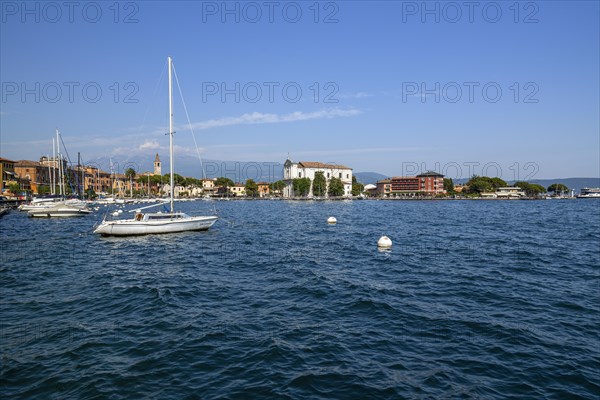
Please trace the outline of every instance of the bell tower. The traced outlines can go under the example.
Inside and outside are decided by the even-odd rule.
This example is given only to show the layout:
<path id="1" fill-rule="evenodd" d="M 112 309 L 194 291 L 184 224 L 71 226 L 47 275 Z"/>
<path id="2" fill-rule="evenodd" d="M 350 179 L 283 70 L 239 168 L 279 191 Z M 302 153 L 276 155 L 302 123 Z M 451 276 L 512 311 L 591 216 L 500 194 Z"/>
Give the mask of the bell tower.
<path id="1" fill-rule="evenodd" d="M 158 154 L 157 152 L 154 162 L 154 175 L 162 175 L 162 173 L 161 162 Z"/>

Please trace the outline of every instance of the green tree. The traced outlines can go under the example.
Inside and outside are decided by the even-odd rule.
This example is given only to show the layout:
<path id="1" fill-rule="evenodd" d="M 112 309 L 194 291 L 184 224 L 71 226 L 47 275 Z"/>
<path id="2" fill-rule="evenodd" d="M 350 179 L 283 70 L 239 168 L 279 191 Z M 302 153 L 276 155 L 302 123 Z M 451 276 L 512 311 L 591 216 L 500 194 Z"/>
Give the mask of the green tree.
<path id="1" fill-rule="evenodd" d="M 492 191 L 493 187 L 490 178 L 486 177 L 482 177 L 475 175 L 465 184 L 469 187 L 468 192 L 474 194 L 479 194 L 483 192 L 487 192 Z"/>
<path id="2" fill-rule="evenodd" d="M 493 178 L 482 176 L 475 175 L 466 183 L 470 190 L 467 192 L 474 194 L 479 194 L 483 192 L 489 192 L 496 191 L 500 187 L 505 187 L 509 185 L 505 181 L 498 177 Z"/>
<path id="3" fill-rule="evenodd" d="M 306 178 L 297 178 L 293 179 L 293 187 L 294 195 L 297 196 L 305 196 L 309 193 L 311 184 L 311 180 L 309 178 L 305 177 Z"/>
<path id="4" fill-rule="evenodd" d="M 125 176 L 130 179 L 132 180 L 136 175 L 136 171 L 132 168 L 127 168 L 125 172 Z"/>
<path id="5" fill-rule="evenodd" d="M 129 167 L 131 168 L 127 168 L 125 172 L 125 176 L 129 179 L 130 185 L 130 196 L 133 197 L 133 179 L 134 179 L 136 175 L 136 171 L 133 168 Z"/>
<path id="6" fill-rule="evenodd" d="M 225 188 L 229 187 L 234 186 L 235 183 L 230 179 L 225 177 L 218 177 L 215 182 L 215 186 L 220 187 L 225 187 Z"/>
<path id="7" fill-rule="evenodd" d="M 445 189 L 448 194 L 454 194 L 454 187 L 453 180 L 450 178 L 444 178 L 443 182 L 444 184 L 444 191 Z"/>
<path id="8" fill-rule="evenodd" d="M 7 186 L 10 192 L 14 195 L 16 195 L 20 193 L 21 191 L 20 185 L 19 184 L 15 182 L 12 182 L 7 185 Z"/>
<path id="9" fill-rule="evenodd" d="M 507 187 L 508 185 L 505 181 L 498 177 L 496 177 L 490 179 L 490 182 L 494 190 L 496 190 L 500 187 Z"/>
<path id="10" fill-rule="evenodd" d="M 271 183 L 270 188 L 273 191 L 280 191 L 284 189 L 286 185 L 282 180 L 278 180 L 278 181 Z"/>
<path id="11" fill-rule="evenodd" d="M 246 182 L 245 187 L 246 195 L 252 197 L 257 197 L 258 195 L 258 187 L 257 183 L 253 180 L 249 178 Z"/>
<path id="12" fill-rule="evenodd" d="M 343 195 L 344 193 L 344 185 L 341 179 L 333 177 L 330 181 L 329 185 L 328 194 L 333 197 L 338 197 Z"/>
<path id="13" fill-rule="evenodd" d="M 555 183 L 555 184 L 550 185 L 547 189 L 548 192 L 552 192 L 556 194 L 564 193 L 569 191 L 569 189 L 566 185 L 558 183 L 559 184 Z"/>
<path id="14" fill-rule="evenodd" d="M 364 185 L 361 183 L 357 181 L 356 176 L 353 176 L 352 179 L 352 195 L 354 196 L 358 196 L 364 192 Z"/>
<path id="15" fill-rule="evenodd" d="M 175 173 L 173 179 L 174 177 L 174 182 L 175 186 L 185 186 L 185 183 L 186 181 L 184 177 L 176 173 Z M 170 183 L 170 173 L 166 173 L 163 177 L 163 181 L 166 183 Z"/>
<path id="16" fill-rule="evenodd" d="M 198 179 L 191 177 L 187 177 L 185 178 L 184 179 L 184 186 L 187 187 L 193 186 L 197 187 L 201 187 L 202 185 L 201 181 Z"/>
<path id="17" fill-rule="evenodd" d="M 323 172 L 322 171 L 318 171 L 315 173 L 315 177 L 313 181 L 313 194 L 316 196 L 321 197 L 325 195 L 326 191 L 327 183 Z"/>
<path id="18" fill-rule="evenodd" d="M 536 197 L 540 194 L 546 192 L 546 189 L 542 186 L 537 184 L 533 184 L 525 181 L 517 181 L 519 182 L 515 182 L 514 186 L 521 188 L 525 192 L 527 196 L 532 197 Z"/>

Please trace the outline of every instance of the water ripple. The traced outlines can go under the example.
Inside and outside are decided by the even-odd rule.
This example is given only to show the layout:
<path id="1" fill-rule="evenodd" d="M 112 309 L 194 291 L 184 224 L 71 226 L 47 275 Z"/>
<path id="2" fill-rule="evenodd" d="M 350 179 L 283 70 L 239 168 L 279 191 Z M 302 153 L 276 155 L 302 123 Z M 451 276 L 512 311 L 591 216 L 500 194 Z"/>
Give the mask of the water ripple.
<path id="1" fill-rule="evenodd" d="M 73 220 L 34 220 L 15 212 L 0 219 L 0 393 L 3 398 L 154 398 L 158 399 L 305 398 L 596 398 L 600 392 L 600 285 L 600 214 L 596 203 L 577 201 L 553 202 L 450 202 L 273 202 L 219 202 L 221 221 L 208 232 L 128 238 L 101 238 L 89 233 L 101 214 Z M 378 252 L 375 242 L 383 233 L 394 239 L 393 249 Z M 207 211 L 204 201 L 182 205 L 192 213 Z M 339 220 L 335 226 L 325 224 L 331 214 Z"/>

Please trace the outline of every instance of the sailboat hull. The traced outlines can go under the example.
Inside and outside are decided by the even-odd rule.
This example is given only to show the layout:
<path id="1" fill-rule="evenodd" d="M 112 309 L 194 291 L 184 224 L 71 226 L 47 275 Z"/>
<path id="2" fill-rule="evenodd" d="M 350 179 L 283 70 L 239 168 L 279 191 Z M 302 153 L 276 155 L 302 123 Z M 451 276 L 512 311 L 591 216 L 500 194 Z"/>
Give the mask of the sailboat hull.
<path id="1" fill-rule="evenodd" d="M 91 212 L 90 210 L 84 207 L 57 206 L 55 207 L 48 207 L 31 210 L 27 211 L 29 216 L 35 218 L 56 218 L 75 217 L 84 216 L 90 214 Z"/>
<path id="2" fill-rule="evenodd" d="M 133 219 L 125 220 L 105 221 L 96 228 L 93 232 L 106 236 L 131 236 L 153 234 L 161 234 L 182 232 L 191 231 L 199 231 L 208 230 L 216 221 L 219 218 L 215 216 L 199 216 L 194 217 L 154 220 L 137 221 Z"/>

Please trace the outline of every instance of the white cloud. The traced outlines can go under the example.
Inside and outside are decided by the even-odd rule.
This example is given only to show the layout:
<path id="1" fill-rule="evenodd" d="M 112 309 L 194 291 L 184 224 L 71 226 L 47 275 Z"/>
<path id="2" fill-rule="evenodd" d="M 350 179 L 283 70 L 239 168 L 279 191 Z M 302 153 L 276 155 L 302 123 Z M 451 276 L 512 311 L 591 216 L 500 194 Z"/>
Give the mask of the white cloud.
<path id="1" fill-rule="evenodd" d="M 336 108 L 310 112 L 297 111 L 289 114 L 278 114 L 254 112 L 252 113 L 246 113 L 236 117 L 228 117 L 192 123 L 192 128 L 200 130 L 227 126 L 240 125 L 263 124 L 279 123 L 301 121 L 319 119 L 327 119 L 353 116 L 361 114 L 361 111 L 356 109 L 343 109 Z"/>
<path id="2" fill-rule="evenodd" d="M 358 92 L 356 93 L 352 93 L 340 94 L 337 96 L 341 99 L 357 99 L 369 97 L 373 97 L 375 95 L 363 92 Z"/>
<path id="3" fill-rule="evenodd" d="M 148 150 L 159 149 L 160 148 L 160 144 L 155 140 L 148 140 L 139 146 L 138 149 L 141 151 Z"/>

